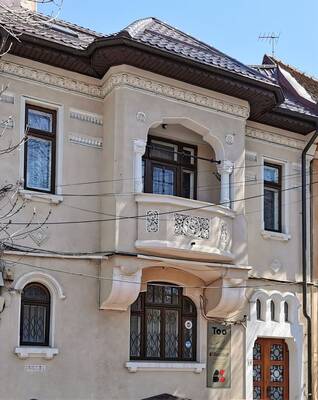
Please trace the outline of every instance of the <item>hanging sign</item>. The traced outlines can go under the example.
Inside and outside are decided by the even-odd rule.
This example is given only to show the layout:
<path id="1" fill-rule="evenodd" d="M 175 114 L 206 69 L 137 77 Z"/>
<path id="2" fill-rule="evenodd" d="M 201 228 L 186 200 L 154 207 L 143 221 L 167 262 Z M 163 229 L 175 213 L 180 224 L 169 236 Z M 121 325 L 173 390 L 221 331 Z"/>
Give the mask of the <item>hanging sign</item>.
<path id="1" fill-rule="evenodd" d="M 219 324 L 208 322 L 207 347 L 207 387 L 216 388 L 231 388 L 231 327 Z"/>

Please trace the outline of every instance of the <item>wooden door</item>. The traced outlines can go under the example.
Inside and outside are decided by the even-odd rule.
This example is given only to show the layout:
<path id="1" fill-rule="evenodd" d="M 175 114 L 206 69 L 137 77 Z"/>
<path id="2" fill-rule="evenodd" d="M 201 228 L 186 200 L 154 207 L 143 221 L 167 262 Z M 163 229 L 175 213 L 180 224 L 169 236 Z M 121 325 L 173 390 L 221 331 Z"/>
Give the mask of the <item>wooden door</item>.
<path id="1" fill-rule="evenodd" d="M 283 339 L 270 339 L 260 338 L 256 340 L 253 350 L 253 400 L 263 399 L 268 400 L 289 400 L 289 360 L 288 347 Z"/>

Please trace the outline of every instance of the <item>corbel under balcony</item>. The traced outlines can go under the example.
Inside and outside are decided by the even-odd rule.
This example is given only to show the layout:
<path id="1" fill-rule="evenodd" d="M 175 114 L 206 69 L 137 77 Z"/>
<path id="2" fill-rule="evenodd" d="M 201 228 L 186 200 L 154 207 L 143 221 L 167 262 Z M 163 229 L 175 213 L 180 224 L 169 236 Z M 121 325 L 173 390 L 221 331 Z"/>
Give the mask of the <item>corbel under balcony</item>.
<path id="1" fill-rule="evenodd" d="M 100 279 L 100 309 L 122 311 L 126 311 L 131 304 L 136 300 L 139 294 L 141 286 L 141 280 L 142 272 L 136 268 L 132 267 L 131 268 L 123 266 L 105 266 L 102 262 L 102 273 Z"/>

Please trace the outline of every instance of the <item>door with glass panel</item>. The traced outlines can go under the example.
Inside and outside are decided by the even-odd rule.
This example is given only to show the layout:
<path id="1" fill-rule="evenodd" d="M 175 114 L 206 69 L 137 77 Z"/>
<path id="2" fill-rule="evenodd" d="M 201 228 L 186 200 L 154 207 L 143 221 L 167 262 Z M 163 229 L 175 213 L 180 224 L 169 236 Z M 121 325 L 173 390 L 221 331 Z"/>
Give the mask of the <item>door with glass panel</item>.
<path id="1" fill-rule="evenodd" d="M 289 357 L 287 345 L 283 339 L 270 339 L 260 338 L 256 340 L 253 350 L 253 400 L 261 399 L 272 400 L 289 400 Z"/>

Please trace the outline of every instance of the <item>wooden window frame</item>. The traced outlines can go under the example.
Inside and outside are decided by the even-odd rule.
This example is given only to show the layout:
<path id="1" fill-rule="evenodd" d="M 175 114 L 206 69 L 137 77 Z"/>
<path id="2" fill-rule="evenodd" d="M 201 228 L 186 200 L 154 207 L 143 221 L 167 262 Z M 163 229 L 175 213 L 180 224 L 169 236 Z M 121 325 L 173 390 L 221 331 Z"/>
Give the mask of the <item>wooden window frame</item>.
<path id="1" fill-rule="evenodd" d="M 51 300 L 51 296 L 49 290 L 43 285 L 39 283 L 35 282 L 30 282 L 32 283 L 27 284 L 23 290 L 30 286 L 38 286 L 47 292 L 48 297 L 48 301 L 39 300 L 33 299 L 25 299 L 22 290 L 21 301 L 20 324 L 20 346 L 37 346 L 41 347 L 45 346 L 45 347 L 49 346 L 50 336 L 50 330 Z M 46 308 L 46 315 L 45 334 L 45 338 L 43 342 L 23 341 L 23 331 L 24 309 L 24 305 L 37 305 Z"/>
<path id="2" fill-rule="evenodd" d="M 183 172 L 188 171 L 193 172 L 194 176 L 193 187 L 193 199 L 197 200 L 197 146 L 178 141 L 155 136 L 149 135 L 145 153 L 143 157 L 144 163 L 144 193 L 153 193 L 153 182 L 152 177 L 153 165 L 157 165 L 164 166 L 175 169 L 175 174 L 176 180 L 174 184 L 175 186 L 175 196 L 186 198 L 188 198 L 183 196 Z M 152 141 L 158 141 L 177 146 L 177 161 L 162 159 L 164 158 L 154 157 L 151 155 Z M 192 155 L 193 163 L 187 164 L 182 162 L 182 155 L 184 152 L 184 148 L 193 149 L 194 154 Z"/>
<path id="3" fill-rule="evenodd" d="M 282 165 L 269 162 L 264 162 L 264 171 L 266 166 L 274 168 L 278 170 L 278 178 L 279 176 L 278 183 L 277 183 L 265 180 L 265 175 L 264 178 L 264 201 L 263 199 L 264 205 L 264 229 L 267 231 L 282 233 Z M 266 188 L 273 189 L 277 190 L 278 194 L 278 210 L 277 208 L 278 216 L 278 229 L 270 229 L 265 226 L 265 190 Z M 275 210 L 272 211 L 275 212 Z"/>
<path id="4" fill-rule="evenodd" d="M 24 146 L 24 189 L 42 193 L 55 194 L 56 170 L 56 138 L 57 116 L 57 111 L 53 109 L 46 108 L 27 103 L 25 106 L 25 130 L 27 138 L 32 137 L 45 140 L 51 142 L 52 149 L 51 160 L 51 169 L 50 190 L 39 189 L 27 186 L 27 179 L 28 165 L 27 161 L 28 151 L 28 145 L 27 140 Z M 28 127 L 28 114 L 30 109 L 39 111 L 47 113 L 52 115 L 52 132 L 48 132 Z"/>
<path id="5" fill-rule="evenodd" d="M 197 311 L 194 302 L 188 297 L 183 295 L 182 287 L 178 287 L 180 301 L 178 305 L 147 303 L 146 300 L 147 291 L 140 293 L 138 299 L 135 301 L 141 300 L 141 306 L 140 310 L 136 311 L 131 308 L 131 316 L 135 315 L 139 317 L 141 322 L 140 335 L 140 356 L 130 356 L 130 360 L 157 361 L 196 361 L 197 331 Z M 161 330 L 160 335 L 160 357 L 146 357 L 146 309 L 156 309 L 161 310 L 160 321 Z M 172 358 L 165 357 L 164 353 L 165 349 L 164 341 L 165 339 L 165 310 L 178 310 L 178 357 Z M 193 336 L 192 337 L 192 358 L 183 357 L 184 327 L 184 319 L 186 318 L 191 319 L 192 323 Z M 183 308 L 185 300 L 190 302 L 192 304 L 194 312 L 192 313 L 188 313 L 184 312 Z M 170 284 L 165 284 L 161 282 L 162 285 L 168 285 Z M 160 284 L 157 281 L 156 284 Z"/>

